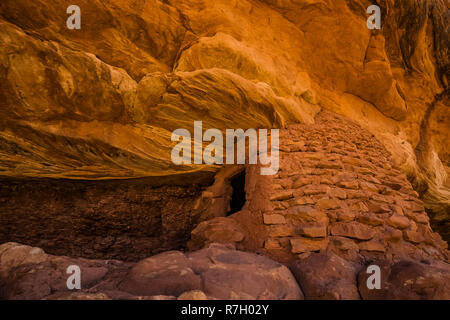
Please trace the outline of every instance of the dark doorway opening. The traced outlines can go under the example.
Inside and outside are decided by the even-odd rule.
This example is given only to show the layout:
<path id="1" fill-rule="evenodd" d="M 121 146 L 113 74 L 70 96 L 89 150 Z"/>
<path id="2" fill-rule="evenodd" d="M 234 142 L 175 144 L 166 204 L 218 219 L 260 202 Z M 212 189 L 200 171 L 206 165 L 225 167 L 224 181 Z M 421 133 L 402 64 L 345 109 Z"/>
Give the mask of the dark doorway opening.
<path id="1" fill-rule="evenodd" d="M 246 200 L 245 187 L 245 170 L 234 176 L 231 180 L 231 185 L 233 190 L 232 193 L 232 198 L 230 204 L 230 210 L 227 215 L 228 216 L 241 210 L 245 204 Z"/>

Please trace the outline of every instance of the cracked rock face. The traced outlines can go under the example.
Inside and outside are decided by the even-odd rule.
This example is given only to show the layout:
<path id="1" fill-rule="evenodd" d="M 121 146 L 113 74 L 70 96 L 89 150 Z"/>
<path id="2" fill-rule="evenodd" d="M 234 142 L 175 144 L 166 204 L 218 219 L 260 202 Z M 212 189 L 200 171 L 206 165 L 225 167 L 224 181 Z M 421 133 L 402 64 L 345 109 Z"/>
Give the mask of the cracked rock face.
<path id="1" fill-rule="evenodd" d="M 291 269 L 304 292 L 293 285 L 285 293 L 275 281 L 269 294 L 257 284 L 267 268 L 275 268 L 290 284 L 294 276 L 272 262 L 261 262 L 261 274 L 257 272 L 246 290 L 233 281 L 221 292 L 211 279 L 230 276 L 238 279 L 248 263 L 242 254 L 239 263 L 214 261 L 230 274 L 212 276 L 213 269 L 199 275 L 191 266 L 194 253 L 176 253 L 182 265 L 192 271 L 151 293 L 140 287 L 139 264 L 151 269 L 142 261 L 132 267 L 126 262 L 114 262 L 114 268 L 94 259 L 86 263 L 94 285 L 99 278 L 108 278 L 101 289 L 70 295 L 64 292 L 51 296 L 56 287 L 38 270 L 43 287 L 20 274 L 27 268 L 2 254 L 0 270 L 16 276 L 0 278 L 0 296 L 19 299 L 24 291 L 37 298 L 105 299 L 143 296 L 154 299 L 183 297 L 294 298 L 378 298 L 357 287 L 357 274 L 369 261 L 385 261 L 386 286 L 396 286 L 406 281 L 411 292 L 381 293 L 381 297 L 447 298 L 444 287 L 432 292 L 420 284 L 424 276 L 436 289 L 445 277 L 443 263 L 448 262 L 447 243 L 450 238 L 450 153 L 449 37 L 450 13 L 447 0 L 378 1 L 382 14 L 382 30 L 368 30 L 366 8 L 373 2 L 365 0 L 241 0 L 166 0 L 78 0 L 82 21 L 80 30 L 68 30 L 66 8 L 73 3 L 65 0 L 3 0 L 0 6 L 0 242 L 14 241 L 40 248 L 55 255 L 135 262 L 167 250 L 203 250 L 218 241 L 245 251 L 261 253 L 279 262 L 299 262 Z M 172 132 L 181 127 L 193 132 L 193 123 L 201 119 L 204 129 L 280 128 L 280 170 L 276 176 L 261 177 L 257 166 L 245 166 L 246 202 L 242 210 L 226 218 L 233 192 L 229 181 L 236 172 L 213 165 L 197 164 L 175 165 L 171 160 Z M 307 276 L 312 264 L 342 265 L 339 282 L 325 276 L 314 281 Z M 12 249 L 22 262 L 27 251 L 34 250 L 28 257 L 59 280 L 49 257 L 37 249 Z M 393 277 L 404 267 L 413 278 Z M 427 270 L 433 267 L 440 270 L 434 279 Z M 212 281 L 200 286 L 198 277 Z"/>

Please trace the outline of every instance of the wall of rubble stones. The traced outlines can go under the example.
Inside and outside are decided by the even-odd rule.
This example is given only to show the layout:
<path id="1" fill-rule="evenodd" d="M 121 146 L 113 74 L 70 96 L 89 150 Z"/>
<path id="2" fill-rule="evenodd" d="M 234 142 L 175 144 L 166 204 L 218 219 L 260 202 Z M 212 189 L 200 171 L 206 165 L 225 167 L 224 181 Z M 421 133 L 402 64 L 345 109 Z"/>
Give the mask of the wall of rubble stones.
<path id="1" fill-rule="evenodd" d="M 357 260 L 365 257 L 384 258 L 407 257 L 418 259 L 429 257 L 440 259 L 446 258 L 447 243 L 431 229 L 423 204 L 407 179 L 406 175 L 394 167 L 390 155 L 383 145 L 369 132 L 358 125 L 335 114 L 323 112 L 317 116 L 315 124 L 296 124 L 280 131 L 280 170 L 276 176 L 260 176 L 258 166 L 247 166 L 246 183 L 247 202 L 243 210 L 227 218 L 218 218 L 202 223 L 193 232 L 191 238 L 191 248 L 201 248 L 200 243 L 220 242 L 234 242 L 240 249 L 257 251 L 281 261 L 288 261 L 309 256 L 311 252 L 331 250 L 350 260 Z M 227 230 L 220 235 L 213 230 Z"/>

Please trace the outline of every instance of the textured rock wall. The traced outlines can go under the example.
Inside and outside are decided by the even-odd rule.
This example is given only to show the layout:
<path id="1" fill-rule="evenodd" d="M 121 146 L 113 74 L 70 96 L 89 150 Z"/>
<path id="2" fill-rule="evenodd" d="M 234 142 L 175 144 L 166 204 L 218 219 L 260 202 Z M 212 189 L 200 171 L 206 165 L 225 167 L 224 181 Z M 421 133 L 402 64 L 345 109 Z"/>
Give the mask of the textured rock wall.
<path id="1" fill-rule="evenodd" d="M 397 289 L 390 297 L 449 298 L 444 276 L 448 273 L 446 244 L 435 231 L 448 241 L 450 204 L 449 153 L 449 9 L 447 1 L 287 0 L 79 0 L 83 22 L 81 30 L 66 29 L 66 9 L 73 2 L 64 0 L 4 0 L 0 2 L 0 171 L 1 181 L 0 242 L 17 241 L 43 248 L 51 253 L 136 260 L 161 251 L 185 246 L 194 251 L 215 242 L 233 243 L 240 249 L 266 254 L 275 259 L 292 263 L 291 270 L 308 298 L 378 298 L 357 285 L 364 279 L 360 272 L 370 261 L 381 260 L 384 274 L 391 275 L 387 288 L 409 285 L 401 270 L 415 279 L 410 293 Z M 243 168 L 200 165 L 175 166 L 170 159 L 172 131 L 180 127 L 192 130 L 193 120 L 203 120 L 203 128 L 281 128 L 281 172 L 275 177 L 260 177 L 258 166 L 246 166 L 246 205 L 240 212 L 225 218 L 232 195 L 229 179 Z M 101 295 L 104 288 L 113 289 L 112 297 L 145 297 L 160 293 L 139 292 L 139 273 L 153 270 L 146 261 L 130 272 L 130 264 L 111 274 L 114 281 L 91 293 Z M 0 276 L 0 294 L 13 299 L 30 286 L 38 291 L 33 297 L 46 297 L 53 289 L 24 276 L 30 270 L 18 264 Z M 229 291 L 216 291 L 214 271 L 200 266 L 211 286 L 202 287 L 196 274 L 173 283 L 207 291 L 209 297 L 233 297 L 234 281 Z M 376 1 L 382 8 L 382 29 L 371 31 L 366 26 L 366 8 Z M 1 256 L 0 269 L 19 253 L 20 262 L 33 249 L 48 268 L 54 268 L 40 250 L 21 247 Z M 265 289 L 257 286 L 238 293 L 238 297 L 263 298 Z M 293 286 L 293 291 L 273 290 L 269 298 L 303 297 Z M 207 188 L 183 173 L 195 173 L 215 179 Z M 182 253 L 177 253 L 181 271 L 196 266 Z M 152 177 L 163 184 L 136 183 L 129 179 Z M 118 288 L 115 281 L 128 273 L 129 288 Z M 237 271 L 228 266 L 234 279 L 241 279 L 246 267 Z M 310 276 L 317 267 L 323 266 L 316 280 Z M 286 275 L 278 264 L 266 263 Z M 425 278 L 436 291 L 422 285 Z M 229 253 L 224 264 L 234 264 Z M 341 265 L 328 277 L 331 266 Z M 80 182 L 47 180 L 63 178 Z M 10 273 L 17 276 L 5 284 Z"/>

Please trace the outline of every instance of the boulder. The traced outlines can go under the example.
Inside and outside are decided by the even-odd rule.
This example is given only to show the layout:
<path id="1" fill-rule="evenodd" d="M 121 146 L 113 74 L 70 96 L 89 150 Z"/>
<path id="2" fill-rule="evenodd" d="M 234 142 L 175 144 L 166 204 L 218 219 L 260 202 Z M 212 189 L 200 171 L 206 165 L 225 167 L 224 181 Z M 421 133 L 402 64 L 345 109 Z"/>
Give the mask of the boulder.
<path id="1" fill-rule="evenodd" d="M 170 251 L 143 260 L 137 263 L 129 272 L 123 281 L 119 284 L 119 289 L 130 293 L 134 295 L 148 296 L 157 295 L 169 295 L 178 296 L 187 291 L 201 289 L 201 279 L 192 269 L 191 263 L 182 252 L 176 251 Z"/>
<path id="2" fill-rule="evenodd" d="M 364 224 L 357 222 L 352 222 L 348 223 L 337 223 L 331 227 L 331 234 L 337 236 L 342 236 L 356 239 L 361 240 L 369 240 L 374 237 L 375 232 L 372 228 Z"/>

